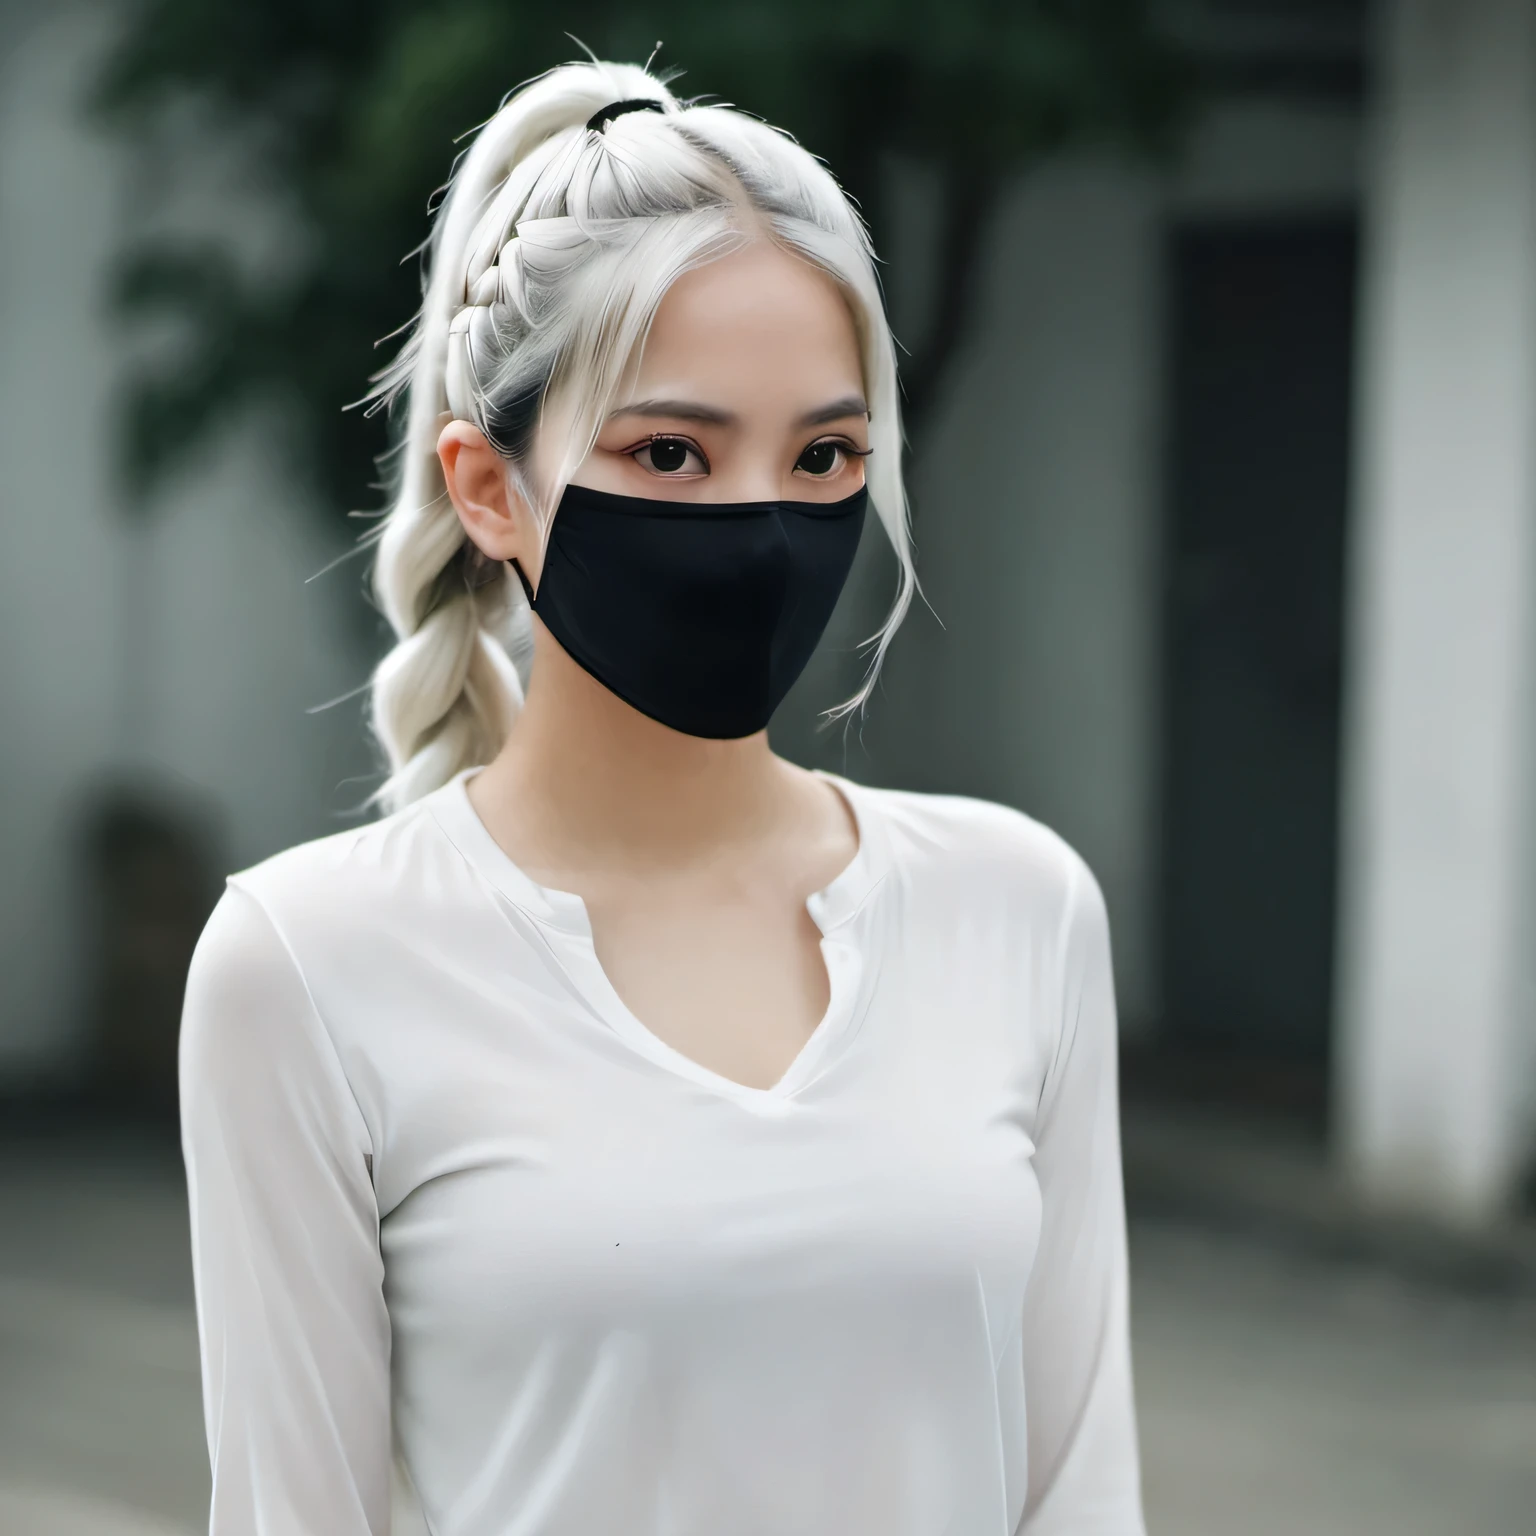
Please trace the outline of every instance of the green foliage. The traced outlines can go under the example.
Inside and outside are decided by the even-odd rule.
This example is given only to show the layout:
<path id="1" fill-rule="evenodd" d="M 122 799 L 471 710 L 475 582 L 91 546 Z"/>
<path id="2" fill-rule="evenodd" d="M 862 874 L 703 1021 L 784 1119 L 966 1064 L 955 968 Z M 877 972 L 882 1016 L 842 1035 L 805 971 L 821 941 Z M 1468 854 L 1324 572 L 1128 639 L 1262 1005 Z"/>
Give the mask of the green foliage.
<path id="1" fill-rule="evenodd" d="M 250 165 L 300 212 L 304 255 L 285 278 L 252 274 L 219 245 L 166 238 L 124 252 L 115 299 L 126 317 L 174 316 L 189 343 L 136 374 L 125 397 L 124 455 L 131 482 L 142 490 L 235 409 L 264 394 L 291 403 L 303 451 L 332 506 L 366 504 L 384 427 L 342 407 L 360 395 L 380 358 L 374 344 L 407 321 L 419 298 L 418 264 L 399 261 L 427 235 L 429 195 L 444 182 L 458 137 L 489 115 L 512 85 L 589 47 L 599 56 L 643 61 L 661 38 L 660 65 L 686 69 L 673 89 L 732 102 L 782 125 L 830 163 L 864 207 L 878 244 L 883 230 L 880 169 L 894 152 L 943 161 L 949 198 L 938 323 L 926 356 L 910 360 L 907 386 L 912 407 L 925 404 L 960 331 L 966 280 L 993 189 L 1002 176 L 1066 144 L 1097 139 L 1154 150 L 1175 130 L 1184 93 L 1180 59 L 1155 26 L 1146 0 L 565 0 L 559 6 L 507 0 L 140 0 L 101 81 L 96 107 L 109 123 L 148 142 L 167 108 L 192 98 L 250 148 Z"/>

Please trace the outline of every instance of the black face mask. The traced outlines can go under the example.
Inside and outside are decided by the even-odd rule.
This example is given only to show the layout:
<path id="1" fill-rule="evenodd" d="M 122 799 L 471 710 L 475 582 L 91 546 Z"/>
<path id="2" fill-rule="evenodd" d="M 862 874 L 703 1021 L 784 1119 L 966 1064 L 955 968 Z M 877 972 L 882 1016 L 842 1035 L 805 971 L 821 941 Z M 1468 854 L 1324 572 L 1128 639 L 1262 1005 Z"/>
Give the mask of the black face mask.
<path id="1" fill-rule="evenodd" d="M 532 607 L 562 647 L 597 680 L 640 712 L 684 734 L 717 739 L 739 738 L 762 730 L 805 666 L 827 625 L 859 545 L 868 491 L 828 504 L 788 501 L 729 504 L 683 503 L 622 496 L 570 485 L 554 519 L 536 597 L 520 567 L 516 568 Z"/>

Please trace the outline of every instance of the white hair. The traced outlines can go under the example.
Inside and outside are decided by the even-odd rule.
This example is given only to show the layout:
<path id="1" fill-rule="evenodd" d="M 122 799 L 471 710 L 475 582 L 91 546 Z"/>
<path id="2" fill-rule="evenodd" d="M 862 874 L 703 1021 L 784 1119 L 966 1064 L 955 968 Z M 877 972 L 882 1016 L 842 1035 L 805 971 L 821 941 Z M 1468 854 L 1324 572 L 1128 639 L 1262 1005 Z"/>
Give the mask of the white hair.
<path id="1" fill-rule="evenodd" d="M 457 165 L 430 239 L 424 301 L 404 348 L 379 378 L 375 404 L 409 399 L 392 506 L 379 531 L 373 581 L 376 598 L 399 638 L 373 674 L 371 720 L 392 771 L 375 798 L 397 809 L 497 753 L 522 701 L 521 685 L 507 648 L 527 616 L 521 589 L 503 565 L 472 579 L 465 536 L 447 494 L 436 446 L 446 420 L 473 422 L 508 460 L 519 485 L 547 523 L 569 478 L 589 452 L 669 286 L 682 274 L 735 249 L 757 231 L 829 274 L 843 292 L 855 323 L 871 417 L 867 486 L 901 569 L 895 602 L 876 636 L 864 686 L 834 714 L 861 707 L 915 589 L 901 467 L 902 445 L 895 354 L 864 226 L 828 170 L 788 136 L 736 110 L 679 102 L 656 77 L 637 67 L 594 62 L 558 67 L 515 92 L 480 131 Z M 563 436 L 538 484 L 527 461 L 536 427 L 557 418 Z M 595 131 L 585 125 L 601 108 L 634 100 L 656 101 L 661 110 L 629 110 Z"/>

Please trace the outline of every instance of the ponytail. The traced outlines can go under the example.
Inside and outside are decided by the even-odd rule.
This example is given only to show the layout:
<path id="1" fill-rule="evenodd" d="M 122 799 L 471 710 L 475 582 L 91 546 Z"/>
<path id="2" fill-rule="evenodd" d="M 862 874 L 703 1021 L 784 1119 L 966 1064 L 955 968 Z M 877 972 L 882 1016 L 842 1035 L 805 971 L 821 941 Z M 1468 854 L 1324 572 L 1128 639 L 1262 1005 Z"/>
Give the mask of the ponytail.
<path id="1" fill-rule="evenodd" d="M 371 692 L 371 726 L 386 755 L 391 773 L 374 798 L 395 810 L 446 782 L 464 768 L 489 761 L 499 751 L 522 701 L 522 686 L 506 650 L 522 594 L 503 567 L 484 586 L 457 579 L 466 540 L 447 491 L 436 447 L 443 424 L 464 409 L 464 401 L 450 401 L 449 372 L 455 363 L 469 385 L 473 371 L 465 367 L 477 331 L 495 323 L 490 303 L 471 304 L 473 279 L 493 267 L 507 231 L 497 232 L 491 219 L 512 172 L 543 144 L 583 126 L 595 111 L 640 91 L 671 101 L 663 86 L 635 68 L 593 64 L 555 69 L 514 94 L 480 132 L 456 168 L 431 236 L 423 304 L 406 347 L 380 380 L 375 405 L 407 399 L 407 422 L 399 445 L 396 496 L 378 537 L 373 594 L 398 639 L 375 671 Z M 477 255 L 482 272 L 471 274 Z"/>

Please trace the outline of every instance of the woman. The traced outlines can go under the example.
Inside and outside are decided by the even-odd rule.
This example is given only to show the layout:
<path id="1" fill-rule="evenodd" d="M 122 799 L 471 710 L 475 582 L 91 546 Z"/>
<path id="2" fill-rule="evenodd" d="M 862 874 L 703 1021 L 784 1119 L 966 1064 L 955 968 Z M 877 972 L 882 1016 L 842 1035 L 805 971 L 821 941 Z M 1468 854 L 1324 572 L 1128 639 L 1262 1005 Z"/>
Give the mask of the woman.
<path id="1" fill-rule="evenodd" d="M 911 594 L 893 352 L 862 227 L 828 174 L 793 142 L 740 113 L 679 103 L 644 70 L 592 63 L 555 70 L 509 99 L 467 152 L 437 223 L 423 312 L 383 394 L 409 396 L 398 497 L 378 544 L 377 593 L 401 638 L 376 675 L 374 722 L 393 766 L 383 821 L 287 852 L 232 879 L 193 962 L 183 1031 L 183 1096 L 217 1536 L 383 1536 L 397 1450 L 435 1536 L 1129 1536 L 1142 1530 L 1128 1352 L 1112 987 L 1105 911 L 1091 874 L 1059 839 L 1017 813 L 970 801 L 877 791 L 795 768 L 771 754 L 764 728 L 826 626 L 871 502 L 900 559 L 901 587 L 876 662 Z M 504 646 L 521 629 L 533 650 L 526 698 Z"/>

